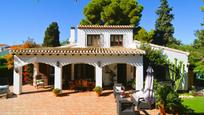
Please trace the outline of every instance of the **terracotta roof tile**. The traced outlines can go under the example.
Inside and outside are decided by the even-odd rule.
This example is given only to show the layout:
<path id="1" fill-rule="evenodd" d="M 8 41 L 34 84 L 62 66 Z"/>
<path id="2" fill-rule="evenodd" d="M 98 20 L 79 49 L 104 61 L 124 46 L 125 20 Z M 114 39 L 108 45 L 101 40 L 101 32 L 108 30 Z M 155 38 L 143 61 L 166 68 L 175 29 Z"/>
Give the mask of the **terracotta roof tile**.
<path id="1" fill-rule="evenodd" d="M 0 46 L 8 46 L 5 44 L 0 44 Z"/>
<path id="2" fill-rule="evenodd" d="M 17 54 L 15 55 L 22 54 L 44 54 L 46 55 L 51 54 L 55 55 L 60 54 L 58 55 L 71 54 L 69 55 L 77 54 L 88 55 L 86 54 L 95 55 L 101 54 L 110 55 L 108 54 L 117 55 L 130 55 L 145 54 L 145 51 L 139 49 L 127 48 L 104 48 L 96 47 L 80 48 L 52 48 L 48 47 L 50 48 L 34 48 L 20 49 L 16 49 L 10 50 L 11 55 L 12 54 Z"/>
<path id="3" fill-rule="evenodd" d="M 135 27 L 131 25 L 79 25 L 78 28 L 81 29 L 132 29 Z"/>

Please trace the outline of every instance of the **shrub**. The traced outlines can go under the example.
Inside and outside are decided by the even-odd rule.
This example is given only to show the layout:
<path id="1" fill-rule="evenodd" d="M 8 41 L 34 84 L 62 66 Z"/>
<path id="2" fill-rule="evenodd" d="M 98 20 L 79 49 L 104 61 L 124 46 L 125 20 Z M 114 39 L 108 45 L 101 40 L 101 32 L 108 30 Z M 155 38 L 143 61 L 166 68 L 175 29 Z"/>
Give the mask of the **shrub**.
<path id="1" fill-rule="evenodd" d="M 13 70 L 11 69 L 9 70 L 6 65 L 0 65 L 0 85 L 4 85 L 7 84 L 12 85 L 13 83 Z"/>
<path id="2" fill-rule="evenodd" d="M 56 96 L 60 94 L 61 90 L 57 88 L 53 89 L 52 91 Z"/>
<path id="3" fill-rule="evenodd" d="M 99 86 L 96 86 L 93 90 L 93 91 L 98 92 L 102 92 L 103 89 Z"/>
<path id="4" fill-rule="evenodd" d="M 181 114 L 188 112 L 188 108 L 183 105 L 182 106 L 182 101 L 179 97 L 178 93 L 170 86 L 166 84 L 164 84 L 158 83 L 155 89 L 156 105 L 157 107 L 161 106 L 162 103 L 164 106 L 165 111 L 168 113 L 183 113 Z"/>

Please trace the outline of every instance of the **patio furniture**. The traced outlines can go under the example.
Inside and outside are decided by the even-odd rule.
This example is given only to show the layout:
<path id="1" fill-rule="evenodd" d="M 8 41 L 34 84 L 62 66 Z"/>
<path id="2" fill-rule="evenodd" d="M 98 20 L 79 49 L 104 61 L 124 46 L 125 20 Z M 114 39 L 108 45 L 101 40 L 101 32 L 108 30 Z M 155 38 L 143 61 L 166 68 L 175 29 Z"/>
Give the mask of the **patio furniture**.
<path id="1" fill-rule="evenodd" d="M 82 86 L 86 88 L 90 85 L 89 84 L 88 80 L 82 80 L 81 83 Z"/>
<path id="2" fill-rule="evenodd" d="M 9 89 L 9 85 L 1 85 L 0 88 L 0 97 L 5 96 L 7 100 L 10 90 Z"/>
<path id="3" fill-rule="evenodd" d="M 153 90 L 153 69 L 149 66 L 147 70 L 147 75 L 145 81 L 145 86 L 144 90 L 136 91 L 136 92 L 132 94 L 131 99 L 133 101 L 134 105 L 136 105 L 138 110 L 152 109 L 152 108 L 155 103 L 154 95 Z"/>
<path id="4" fill-rule="evenodd" d="M 129 102 L 126 98 L 122 98 L 118 93 L 116 96 L 117 107 L 117 111 L 118 115 L 135 115 L 134 105 L 130 100 Z"/>
<path id="5" fill-rule="evenodd" d="M 69 89 L 74 90 L 76 86 L 74 81 L 69 81 Z"/>
<path id="6" fill-rule="evenodd" d="M 36 82 L 36 87 L 38 88 L 40 86 L 44 87 L 44 80 L 42 79 L 37 79 Z"/>
<path id="7" fill-rule="evenodd" d="M 69 84 L 69 89 L 79 90 L 79 91 L 83 89 L 84 90 L 92 90 L 95 86 L 95 82 L 91 82 L 88 80 L 73 80 L 75 81 L 70 81 Z"/>
<path id="8" fill-rule="evenodd" d="M 116 95 L 119 94 L 123 94 L 125 92 L 125 88 L 122 84 L 118 83 L 116 83 L 115 85 L 114 83 L 113 90 L 114 96 L 116 99 Z"/>

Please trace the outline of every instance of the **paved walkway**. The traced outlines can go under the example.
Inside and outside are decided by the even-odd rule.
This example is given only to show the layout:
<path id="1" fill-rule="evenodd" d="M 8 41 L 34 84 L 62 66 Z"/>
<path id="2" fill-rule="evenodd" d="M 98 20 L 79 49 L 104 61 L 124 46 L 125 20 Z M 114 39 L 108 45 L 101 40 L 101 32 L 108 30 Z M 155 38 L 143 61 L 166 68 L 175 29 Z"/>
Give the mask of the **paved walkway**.
<path id="1" fill-rule="evenodd" d="M 27 93 L 20 95 L 7 99 L 0 99 L 0 115 L 117 115 L 116 110 L 116 105 L 114 97 L 111 90 L 106 90 L 104 96 L 97 97 L 94 92 L 79 92 L 67 91 L 63 91 L 63 95 L 60 97 L 55 97 L 52 92 L 51 92 L 46 89 L 36 89 L 32 86 L 26 85 L 27 86 L 23 86 L 24 92 L 28 92 Z M 157 110 L 153 110 L 149 111 L 146 111 L 150 114 L 156 115 L 157 114 Z M 143 114 L 145 113 L 141 112 L 139 113 Z"/>

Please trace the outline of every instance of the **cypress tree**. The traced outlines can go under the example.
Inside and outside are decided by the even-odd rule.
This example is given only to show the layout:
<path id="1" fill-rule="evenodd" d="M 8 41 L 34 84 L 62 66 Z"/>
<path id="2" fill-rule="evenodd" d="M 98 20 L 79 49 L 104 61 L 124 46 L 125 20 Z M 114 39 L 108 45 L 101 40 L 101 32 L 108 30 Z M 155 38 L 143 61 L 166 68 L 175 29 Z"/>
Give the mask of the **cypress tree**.
<path id="1" fill-rule="evenodd" d="M 156 44 L 165 46 L 172 43 L 173 42 L 175 42 L 175 38 L 173 36 L 174 32 L 174 28 L 172 23 L 170 22 L 174 19 L 174 15 L 170 12 L 172 12 L 172 8 L 170 7 L 169 6 L 168 1 L 166 0 L 160 0 L 161 4 L 157 11 L 156 12 L 157 16 L 158 14 L 158 19 L 156 20 L 155 29 L 155 33 L 156 31 L 155 36 L 153 42 L 154 43 Z"/>
<path id="2" fill-rule="evenodd" d="M 60 33 L 58 29 L 59 29 L 57 22 L 52 22 L 47 29 L 46 28 L 45 35 L 43 45 L 45 47 L 53 47 L 60 46 L 59 35 Z"/>

